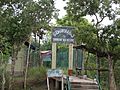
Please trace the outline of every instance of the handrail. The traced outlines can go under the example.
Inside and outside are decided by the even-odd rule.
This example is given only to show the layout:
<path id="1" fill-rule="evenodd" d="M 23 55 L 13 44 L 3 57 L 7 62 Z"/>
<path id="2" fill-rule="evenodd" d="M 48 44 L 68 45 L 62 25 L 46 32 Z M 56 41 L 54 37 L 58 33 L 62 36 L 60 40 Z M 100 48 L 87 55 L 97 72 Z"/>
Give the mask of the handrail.
<path id="1" fill-rule="evenodd" d="M 95 75 L 95 77 L 99 87 L 99 90 L 102 90 L 99 80 L 97 75 Z"/>
<path id="2" fill-rule="evenodd" d="M 71 90 L 70 79 L 69 81 L 69 76 L 67 76 L 66 79 L 67 83 L 66 90 Z"/>

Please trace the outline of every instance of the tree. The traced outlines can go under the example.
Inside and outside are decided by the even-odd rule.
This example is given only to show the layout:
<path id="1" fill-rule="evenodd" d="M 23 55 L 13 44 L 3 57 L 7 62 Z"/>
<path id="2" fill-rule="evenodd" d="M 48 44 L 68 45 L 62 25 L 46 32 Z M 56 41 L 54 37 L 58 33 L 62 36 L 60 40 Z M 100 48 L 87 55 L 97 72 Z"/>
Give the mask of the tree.
<path id="1" fill-rule="evenodd" d="M 99 57 L 101 55 L 107 58 L 109 63 L 109 76 L 110 86 L 110 90 L 116 90 L 115 77 L 114 79 L 113 64 L 114 60 L 117 60 L 113 57 L 119 57 L 119 49 L 120 48 L 119 43 L 120 37 L 119 39 L 120 34 L 119 29 L 119 24 L 116 22 L 120 20 L 116 20 L 117 15 L 119 15 L 119 7 L 116 7 L 116 9 L 113 9 L 113 4 L 115 4 L 117 6 L 120 2 L 119 0 L 79 0 L 75 1 L 73 0 L 69 0 L 67 3 L 67 7 L 64 8 L 67 10 L 68 17 L 68 21 L 72 24 L 68 24 L 75 26 L 75 22 L 80 23 L 80 18 L 87 15 L 93 16 L 96 17 L 92 20 L 93 24 L 92 26 L 87 24 L 84 24 L 80 26 L 80 24 L 77 24 L 77 31 L 76 29 L 75 34 L 76 42 L 79 44 L 84 43 L 88 51 L 92 49 L 95 53 L 96 51 L 96 56 Z M 109 18 L 109 20 L 113 20 L 114 21 L 113 25 L 105 26 L 104 26 L 101 24 L 104 19 L 107 19 L 105 18 Z M 66 24 L 65 22 L 64 24 Z"/>
<path id="2" fill-rule="evenodd" d="M 48 25 L 53 16 L 53 14 L 55 10 L 54 5 L 54 1 L 52 0 L 38 0 L 38 2 L 36 2 L 32 0 L 4 0 L 6 1 L 2 0 L 0 2 L 0 20 L 1 18 L 0 25 L 0 34 L 8 40 L 6 41 L 11 43 L 10 44 L 12 47 L 12 54 L 11 52 L 12 58 L 11 75 L 11 81 L 13 81 L 14 71 L 15 62 L 17 58 L 18 51 L 20 50 L 22 44 L 27 40 L 29 40 L 29 38 L 31 35 L 31 33 L 32 31 Z M 11 89 L 11 83 L 9 89 Z"/>
<path id="3" fill-rule="evenodd" d="M 0 84 L 1 88 L 0 86 L 1 90 L 5 90 L 6 85 L 5 87 L 6 81 L 6 69 L 9 57 L 10 57 L 11 49 L 10 51 L 11 47 L 9 42 L 6 42 L 6 38 L 1 35 L 0 36 L 0 74 L 1 80 Z"/>

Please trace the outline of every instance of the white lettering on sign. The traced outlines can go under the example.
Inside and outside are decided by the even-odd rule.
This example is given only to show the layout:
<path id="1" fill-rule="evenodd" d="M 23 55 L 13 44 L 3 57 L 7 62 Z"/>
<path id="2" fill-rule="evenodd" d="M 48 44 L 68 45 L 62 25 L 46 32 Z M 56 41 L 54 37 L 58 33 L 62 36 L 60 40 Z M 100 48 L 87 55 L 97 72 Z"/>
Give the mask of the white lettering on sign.
<path id="1" fill-rule="evenodd" d="M 74 42 L 74 39 L 67 39 L 57 38 L 53 38 L 53 41 L 66 42 L 66 41 L 69 42 Z"/>
<path id="2" fill-rule="evenodd" d="M 57 42 L 64 43 L 74 43 L 74 36 L 72 32 L 74 29 L 75 28 L 71 27 L 67 26 L 69 27 L 56 27 L 53 29 L 52 36 L 52 42 L 56 42 L 55 43 Z"/>
<path id="3" fill-rule="evenodd" d="M 60 34 L 61 33 L 65 33 L 69 35 L 73 38 L 74 37 L 71 32 L 70 30 L 65 29 L 61 29 L 59 30 L 55 30 L 57 31 L 53 32 L 53 36 L 56 36 Z"/>

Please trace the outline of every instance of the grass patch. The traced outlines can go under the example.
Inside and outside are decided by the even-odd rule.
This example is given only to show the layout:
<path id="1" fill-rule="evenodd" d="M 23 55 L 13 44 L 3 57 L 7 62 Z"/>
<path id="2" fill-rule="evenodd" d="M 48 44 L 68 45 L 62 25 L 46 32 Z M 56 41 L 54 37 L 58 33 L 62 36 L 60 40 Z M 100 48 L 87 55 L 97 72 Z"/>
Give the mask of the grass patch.
<path id="1" fill-rule="evenodd" d="M 46 67 L 42 66 L 41 67 L 37 67 L 29 68 L 28 73 L 28 78 L 36 79 L 39 80 L 47 78 L 46 77 L 47 70 Z"/>

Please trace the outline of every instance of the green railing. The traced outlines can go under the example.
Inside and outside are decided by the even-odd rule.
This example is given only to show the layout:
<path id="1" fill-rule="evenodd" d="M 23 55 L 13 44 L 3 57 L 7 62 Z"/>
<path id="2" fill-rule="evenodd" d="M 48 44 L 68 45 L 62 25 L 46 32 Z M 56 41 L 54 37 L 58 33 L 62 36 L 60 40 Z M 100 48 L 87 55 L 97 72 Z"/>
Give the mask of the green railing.
<path id="1" fill-rule="evenodd" d="M 96 80 L 98 84 L 99 90 L 102 90 L 100 83 L 100 82 L 97 75 L 95 75 Z"/>
<path id="2" fill-rule="evenodd" d="M 69 81 L 69 76 L 67 76 L 66 79 L 66 88 L 65 86 L 66 90 L 71 90 L 70 79 Z"/>

